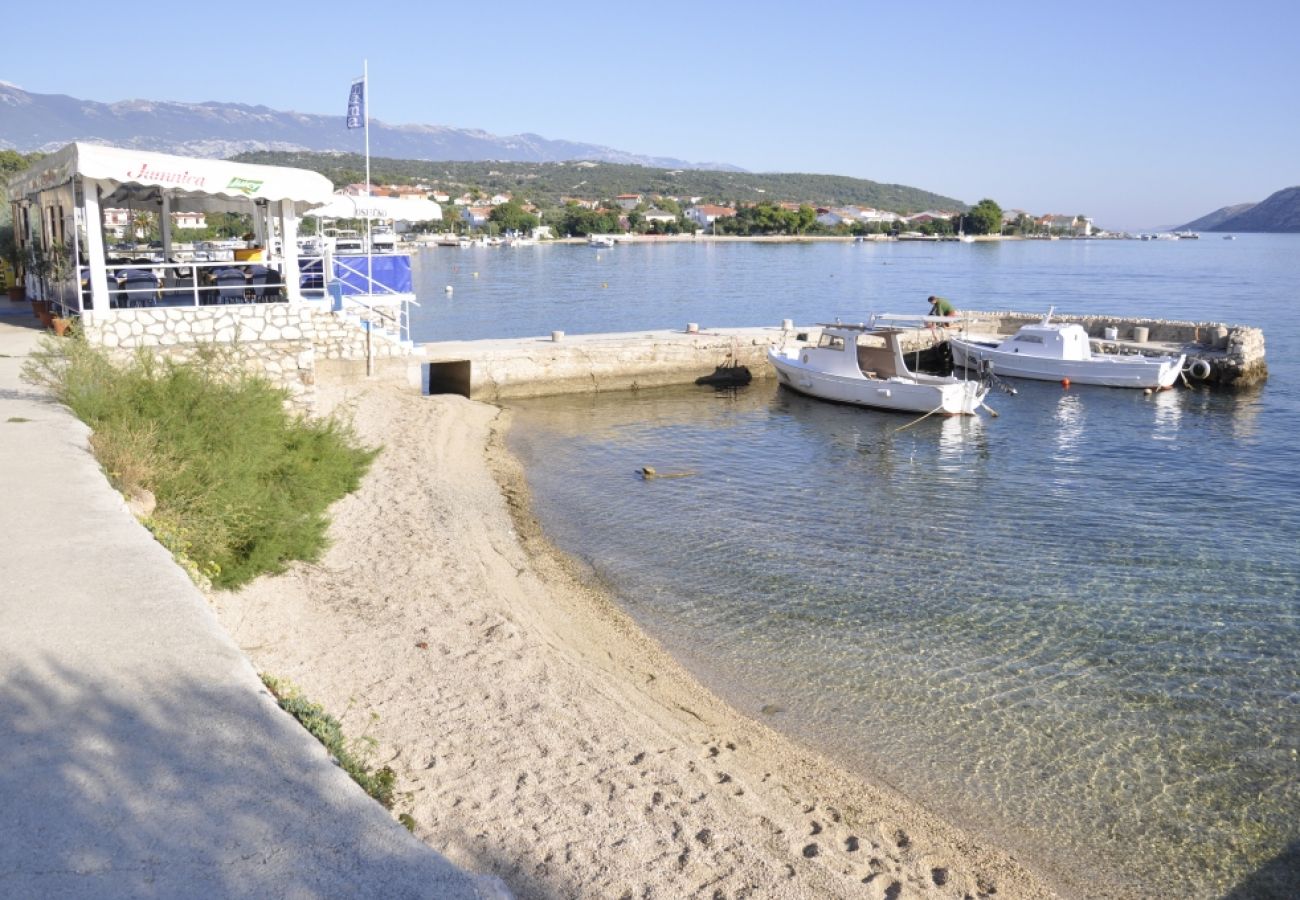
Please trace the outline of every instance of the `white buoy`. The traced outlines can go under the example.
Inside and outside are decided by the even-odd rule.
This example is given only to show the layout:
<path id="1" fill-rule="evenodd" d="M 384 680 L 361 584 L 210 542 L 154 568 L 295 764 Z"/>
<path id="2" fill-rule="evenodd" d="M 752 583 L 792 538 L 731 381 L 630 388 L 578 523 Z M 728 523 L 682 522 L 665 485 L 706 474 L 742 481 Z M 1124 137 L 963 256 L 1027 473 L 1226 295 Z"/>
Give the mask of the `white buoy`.
<path id="1" fill-rule="evenodd" d="M 454 289 L 452 285 L 446 285 L 444 289 L 445 293 L 449 294 L 453 293 Z"/>
<path id="2" fill-rule="evenodd" d="M 793 330 L 794 326 L 793 320 L 789 319 L 782 319 L 782 330 L 787 331 Z"/>

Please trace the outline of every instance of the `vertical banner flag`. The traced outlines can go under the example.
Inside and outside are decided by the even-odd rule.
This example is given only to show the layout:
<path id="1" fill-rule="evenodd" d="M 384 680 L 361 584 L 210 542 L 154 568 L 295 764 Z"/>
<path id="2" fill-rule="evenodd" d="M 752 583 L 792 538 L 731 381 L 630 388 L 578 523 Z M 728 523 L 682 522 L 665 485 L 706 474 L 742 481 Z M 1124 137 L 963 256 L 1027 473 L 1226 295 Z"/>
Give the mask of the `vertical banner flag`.
<path id="1" fill-rule="evenodd" d="M 352 84 L 348 103 L 347 118 L 347 129 L 364 128 L 366 115 L 364 94 L 365 82 L 364 78 L 355 80 Z"/>

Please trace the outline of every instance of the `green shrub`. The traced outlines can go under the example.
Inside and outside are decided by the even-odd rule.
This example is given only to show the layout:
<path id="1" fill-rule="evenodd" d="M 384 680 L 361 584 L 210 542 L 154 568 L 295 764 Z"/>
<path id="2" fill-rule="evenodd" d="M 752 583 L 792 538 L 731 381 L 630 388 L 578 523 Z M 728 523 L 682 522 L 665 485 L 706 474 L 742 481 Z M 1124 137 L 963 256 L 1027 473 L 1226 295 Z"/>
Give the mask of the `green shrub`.
<path id="1" fill-rule="evenodd" d="M 126 494 L 144 487 L 154 494 L 157 506 L 147 524 L 166 546 L 219 587 L 235 588 L 264 573 L 281 571 L 290 560 L 314 561 L 326 547 L 327 508 L 356 487 L 378 450 L 363 448 L 349 427 L 335 419 L 314 419 L 285 410 L 287 393 L 261 377 L 244 372 L 215 349 L 191 363 L 177 363 L 142 352 L 121 366 L 79 338 L 46 341 L 23 371 L 28 380 L 45 385 L 96 433 L 92 442 L 109 477 Z"/>
<path id="2" fill-rule="evenodd" d="M 388 765 L 372 772 L 367 759 L 375 747 L 374 740 L 364 736 L 351 744 L 345 740 L 340 723 L 320 706 L 307 700 L 295 686 L 288 682 L 263 673 L 260 677 L 282 708 L 300 722 L 307 731 L 317 738 L 339 765 L 371 796 L 388 810 L 393 806 L 396 774 Z"/>

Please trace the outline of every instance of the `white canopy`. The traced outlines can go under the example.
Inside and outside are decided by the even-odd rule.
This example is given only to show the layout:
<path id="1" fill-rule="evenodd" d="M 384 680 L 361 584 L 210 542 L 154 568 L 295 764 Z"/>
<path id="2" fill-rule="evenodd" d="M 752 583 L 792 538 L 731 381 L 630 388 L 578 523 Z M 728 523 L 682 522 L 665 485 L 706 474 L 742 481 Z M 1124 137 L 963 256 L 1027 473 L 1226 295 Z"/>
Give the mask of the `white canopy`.
<path id="1" fill-rule="evenodd" d="M 309 210 L 306 215 L 322 218 L 339 219 L 379 219 L 409 222 L 430 221 L 441 221 L 443 217 L 441 207 L 435 202 L 425 199 L 355 196 L 335 193 L 326 205 Z"/>
<path id="2" fill-rule="evenodd" d="M 24 197 L 70 182 L 74 175 L 109 182 L 114 187 L 103 200 L 105 206 L 126 205 L 133 201 L 156 201 L 165 190 L 171 197 L 173 209 L 197 209 L 207 211 L 246 211 L 251 202 L 292 200 L 298 214 L 331 200 L 332 184 L 321 174 L 300 169 L 194 158 L 75 142 L 40 160 L 35 166 L 10 178 L 9 191 L 12 198 Z"/>

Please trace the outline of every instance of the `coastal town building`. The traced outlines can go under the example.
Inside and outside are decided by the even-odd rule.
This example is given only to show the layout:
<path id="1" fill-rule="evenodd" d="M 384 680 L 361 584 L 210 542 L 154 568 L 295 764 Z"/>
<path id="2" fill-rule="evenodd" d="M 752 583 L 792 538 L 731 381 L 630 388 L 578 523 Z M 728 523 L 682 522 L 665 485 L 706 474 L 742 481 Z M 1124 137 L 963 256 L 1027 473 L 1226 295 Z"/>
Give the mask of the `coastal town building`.
<path id="1" fill-rule="evenodd" d="M 736 210 L 728 207 L 706 204 L 692 206 L 685 211 L 685 216 L 701 227 L 708 227 L 719 218 L 728 218 L 736 216 Z"/>
<path id="2" fill-rule="evenodd" d="M 472 228 L 480 228 L 487 224 L 492 210 L 492 206 L 466 206 L 461 209 L 461 218 Z"/>
<path id="3" fill-rule="evenodd" d="M 115 240 L 134 239 L 143 239 L 149 230 L 137 211 L 127 208 L 105 208 L 103 212 L 103 225 L 105 234 Z M 178 211 L 171 214 L 171 228 L 176 229 L 203 229 L 207 227 L 206 216 L 202 211 Z"/>
<path id="4" fill-rule="evenodd" d="M 1043 231 L 1050 233 L 1061 233 L 1078 236 L 1091 236 L 1093 232 L 1093 221 L 1090 217 L 1052 214 L 1048 214 L 1037 219 L 1037 225 Z"/>
<path id="5" fill-rule="evenodd" d="M 829 209 L 818 214 L 815 221 L 826 227 L 833 228 L 852 225 L 859 220 L 854 211 L 844 209 Z"/>
<path id="6" fill-rule="evenodd" d="M 639 194 L 619 194 L 615 199 L 616 204 L 622 209 L 629 211 L 636 208 L 642 201 L 642 196 Z"/>

